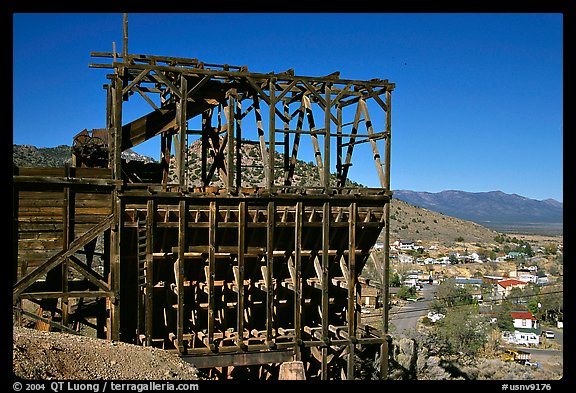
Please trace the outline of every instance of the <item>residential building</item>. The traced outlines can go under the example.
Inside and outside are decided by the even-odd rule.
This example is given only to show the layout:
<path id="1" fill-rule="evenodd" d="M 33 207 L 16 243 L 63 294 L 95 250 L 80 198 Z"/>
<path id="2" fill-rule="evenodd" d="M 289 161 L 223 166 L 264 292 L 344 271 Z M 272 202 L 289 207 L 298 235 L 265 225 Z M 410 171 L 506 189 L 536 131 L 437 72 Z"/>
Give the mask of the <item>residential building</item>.
<path id="1" fill-rule="evenodd" d="M 511 311 L 510 313 L 513 320 L 514 328 L 514 332 L 503 332 L 502 338 L 509 343 L 520 345 L 539 345 L 540 341 L 540 334 L 541 332 L 538 321 L 532 313 L 528 311 Z"/>
<path id="2" fill-rule="evenodd" d="M 513 288 L 517 288 L 524 289 L 528 284 L 528 282 L 522 281 L 515 279 L 506 279 L 498 281 L 497 286 L 497 294 L 500 299 L 506 298 L 510 293 Z"/>

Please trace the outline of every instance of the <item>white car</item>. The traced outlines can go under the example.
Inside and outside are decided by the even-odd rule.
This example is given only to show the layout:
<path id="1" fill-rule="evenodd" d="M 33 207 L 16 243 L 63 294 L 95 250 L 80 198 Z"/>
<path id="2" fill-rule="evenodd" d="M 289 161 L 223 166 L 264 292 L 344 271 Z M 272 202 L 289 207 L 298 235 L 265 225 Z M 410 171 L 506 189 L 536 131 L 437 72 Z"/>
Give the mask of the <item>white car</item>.
<path id="1" fill-rule="evenodd" d="M 545 337 L 550 339 L 554 339 L 555 337 L 555 335 L 553 331 L 545 331 Z"/>

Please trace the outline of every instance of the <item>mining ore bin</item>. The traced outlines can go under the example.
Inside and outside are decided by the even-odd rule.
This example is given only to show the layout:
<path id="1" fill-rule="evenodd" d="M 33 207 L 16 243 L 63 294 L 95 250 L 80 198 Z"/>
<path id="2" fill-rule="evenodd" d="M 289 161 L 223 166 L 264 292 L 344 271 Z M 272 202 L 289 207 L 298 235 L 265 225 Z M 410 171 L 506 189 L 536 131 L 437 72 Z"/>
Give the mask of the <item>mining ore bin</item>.
<path id="1" fill-rule="evenodd" d="M 362 323 L 360 274 L 378 237 L 383 231 L 387 262 L 390 189 L 391 95 L 395 85 L 379 78 L 366 81 L 341 79 L 338 72 L 322 77 L 296 76 L 293 70 L 277 73 L 253 73 L 244 66 L 209 64 L 193 59 L 127 53 L 127 48 L 121 53 L 90 53 L 101 62 L 89 64 L 91 68 L 108 69 L 105 128 L 81 131 L 72 137 L 72 164 L 59 168 L 13 168 L 13 229 L 18 238 L 13 247 L 13 307 L 15 323 L 35 322 L 35 327 L 162 348 L 174 352 L 214 378 L 275 379 L 282 362 L 301 362 L 307 379 L 360 379 L 359 353 L 369 351 L 381 378 L 385 378 L 388 366 L 388 263 L 384 263 L 380 290 L 385 304 L 380 328 Z M 363 147 L 374 163 L 362 171 L 371 171 L 381 187 L 369 188 L 347 182 L 353 155 Z M 160 139 L 160 161 L 146 163 L 124 159 L 122 153 L 150 139 Z M 294 181 L 297 158 L 309 154 L 318 180 L 313 186 Z M 137 99 L 149 108 L 133 121 L 123 121 L 123 105 Z M 255 165 L 262 176 L 259 184 L 251 184 L 244 172 Z M 259 155 L 248 165 L 241 151 L 249 144 Z M 199 155 L 190 156 L 190 145 L 198 146 Z M 201 169 L 190 173 L 192 163 Z"/>

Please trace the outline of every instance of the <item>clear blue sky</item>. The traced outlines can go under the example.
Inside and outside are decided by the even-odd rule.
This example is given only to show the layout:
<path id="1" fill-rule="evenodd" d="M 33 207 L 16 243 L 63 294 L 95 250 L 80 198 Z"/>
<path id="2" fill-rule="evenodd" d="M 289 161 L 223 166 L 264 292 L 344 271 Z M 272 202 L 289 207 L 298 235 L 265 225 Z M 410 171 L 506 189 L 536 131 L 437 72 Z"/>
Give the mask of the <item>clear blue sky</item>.
<path id="1" fill-rule="evenodd" d="M 392 188 L 434 192 L 451 189 L 477 192 L 498 190 L 540 200 L 550 198 L 563 202 L 563 15 L 559 13 L 421 13 L 396 14 L 376 13 L 227 14 L 215 13 L 183 14 L 130 13 L 129 18 L 129 52 L 134 53 L 195 58 L 208 63 L 245 65 L 253 72 L 279 72 L 294 68 L 296 75 L 321 76 L 340 70 L 340 78 L 366 80 L 381 77 L 397 84 L 392 97 Z M 90 57 L 92 51 L 110 52 L 114 40 L 121 53 L 123 30 L 121 13 L 85 14 L 15 13 L 13 19 L 13 143 L 49 147 L 72 143 L 73 136 L 82 129 L 105 127 L 105 92 L 102 87 L 110 70 L 88 68 L 89 63 L 101 61 Z M 352 179 L 372 187 L 378 183 L 359 171 L 351 175 Z M 135 151 L 158 158 L 158 148 L 144 144 Z"/>

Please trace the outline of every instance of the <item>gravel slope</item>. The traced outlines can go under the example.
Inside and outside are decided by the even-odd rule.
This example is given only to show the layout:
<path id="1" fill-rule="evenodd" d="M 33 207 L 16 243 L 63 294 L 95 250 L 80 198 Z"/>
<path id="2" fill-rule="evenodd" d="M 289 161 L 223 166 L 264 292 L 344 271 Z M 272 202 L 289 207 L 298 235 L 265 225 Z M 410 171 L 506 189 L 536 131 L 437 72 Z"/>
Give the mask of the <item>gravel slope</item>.
<path id="1" fill-rule="evenodd" d="M 160 349 L 138 346 L 125 343 L 104 340 L 55 332 L 48 332 L 13 326 L 13 375 L 24 379 L 43 380 L 53 379 L 64 380 L 99 380 L 103 379 L 122 380 L 198 380 L 197 369 L 173 354 Z"/>

